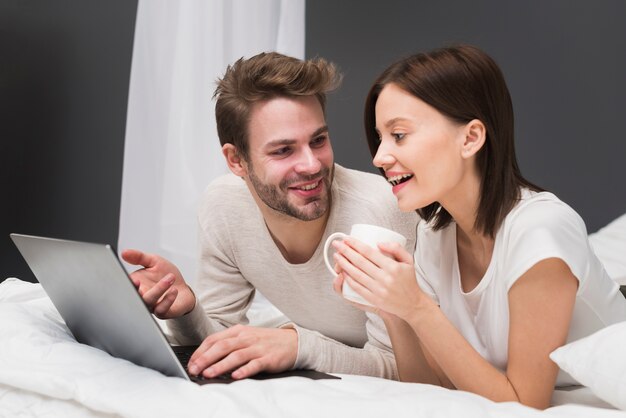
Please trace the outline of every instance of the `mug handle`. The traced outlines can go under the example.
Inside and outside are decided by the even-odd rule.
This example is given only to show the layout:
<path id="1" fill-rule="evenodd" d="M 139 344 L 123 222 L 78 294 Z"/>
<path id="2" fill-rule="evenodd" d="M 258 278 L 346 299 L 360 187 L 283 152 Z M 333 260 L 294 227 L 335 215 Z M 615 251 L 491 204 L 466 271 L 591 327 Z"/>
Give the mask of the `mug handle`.
<path id="1" fill-rule="evenodd" d="M 324 247 L 323 254 L 325 263 L 329 271 L 335 276 L 338 274 L 335 271 L 328 258 L 328 250 L 331 244 L 334 239 L 345 238 L 349 235 L 341 232 L 335 232 L 329 236 L 326 240 Z"/>

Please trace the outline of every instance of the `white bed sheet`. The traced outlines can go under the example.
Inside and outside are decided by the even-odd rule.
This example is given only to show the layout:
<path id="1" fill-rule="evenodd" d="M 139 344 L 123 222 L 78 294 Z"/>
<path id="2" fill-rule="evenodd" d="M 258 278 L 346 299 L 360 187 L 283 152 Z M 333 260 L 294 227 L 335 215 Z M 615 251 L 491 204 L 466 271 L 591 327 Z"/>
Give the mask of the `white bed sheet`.
<path id="1" fill-rule="evenodd" d="M 3 337 L 0 346 L 0 416 L 125 417 L 219 416 L 240 417 L 307 417 L 330 416 L 353 417 L 596 417 L 626 417 L 626 413 L 611 408 L 585 388 L 556 392 L 553 406 L 543 412 L 514 403 L 495 403 L 476 395 L 423 384 L 410 384 L 369 377 L 342 375 L 342 380 L 325 380 L 315 381 L 297 377 L 260 381 L 249 380 L 228 384 L 214 384 L 202 386 L 176 378 L 168 378 L 156 372 L 110 356 L 102 351 L 77 343 L 72 336 L 40 286 L 9 278 L 0 285 L 0 333 Z"/>

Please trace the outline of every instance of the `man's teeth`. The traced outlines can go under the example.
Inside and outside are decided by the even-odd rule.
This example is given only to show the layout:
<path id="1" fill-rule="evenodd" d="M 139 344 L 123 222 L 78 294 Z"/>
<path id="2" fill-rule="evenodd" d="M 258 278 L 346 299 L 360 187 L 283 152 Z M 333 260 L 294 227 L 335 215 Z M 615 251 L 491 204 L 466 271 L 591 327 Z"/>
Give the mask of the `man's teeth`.
<path id="1" fill-rule="evenodd" d="M 316 182 L 311 184 L 299 187 L 297 188 L 304 191 L 306 191 L 311 190 L 316 188 L 319 184 L 319 182 Z"/>
<path id="2" fill-rule="evenodd" d="M 402 175 L 398 175 L 387 178 L 387 181 L 393 186 L 397 185 L 399 184 L 405 180 L 410 178 L 414 176 L 411 174 L 400 174 Z"/>

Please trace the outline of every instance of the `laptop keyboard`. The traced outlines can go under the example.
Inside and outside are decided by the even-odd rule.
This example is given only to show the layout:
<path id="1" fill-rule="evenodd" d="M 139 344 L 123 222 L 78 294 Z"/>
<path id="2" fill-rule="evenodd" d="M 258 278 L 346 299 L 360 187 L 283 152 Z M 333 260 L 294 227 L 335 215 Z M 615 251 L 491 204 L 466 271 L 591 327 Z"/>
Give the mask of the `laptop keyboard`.
<path id="1" fill-rule="evenodd" d="M 199 384 L 216 383 L 230 383 L 234 381 L 228 373 L 218 376 L 214 378 L 206 378 L 201 375 L 198 376 L 190 375 L 187 368 L 188 363 L 193 353 L 197 348 L 199 346 L 171 346 L 177 358 L 183 366 L 188 375 L 192 381 Z"/>
<path id="2" fill-rule="evenodd" d="M 193 353 L 197 348 L 197 346 L 172 346 L 172 348 L 179 361 L 186 367 Z"/>

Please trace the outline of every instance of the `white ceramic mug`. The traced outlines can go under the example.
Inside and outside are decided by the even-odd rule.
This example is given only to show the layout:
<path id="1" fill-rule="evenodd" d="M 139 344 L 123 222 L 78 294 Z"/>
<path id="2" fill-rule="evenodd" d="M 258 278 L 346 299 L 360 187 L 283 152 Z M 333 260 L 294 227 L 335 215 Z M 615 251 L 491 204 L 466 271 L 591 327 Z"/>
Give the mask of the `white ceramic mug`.
<path id="1" fill-rule="evenodd" d="M 378 249 L 377 245 L 380 243 L 387 243 L 396 242 L 405 248 L 406 242 L 406 238 L 402 235 L 394 231 L 378 226 L 367 224 L 354 224 L 349 234 L 338 232 L 331 234 L 326 240 L 324 246 L 324 259 L 327 267 L 333 275 L 337 275 L 329 259 L 328 252 L 330 246 L 333 241 L 337 239 L 344 239 L 349 236 L 354 238 L 373 248 Z M 359 295 L 344 281 L 342 291 L 344 298 L 362 304 L 372 306 L 366 301 Z"/>

